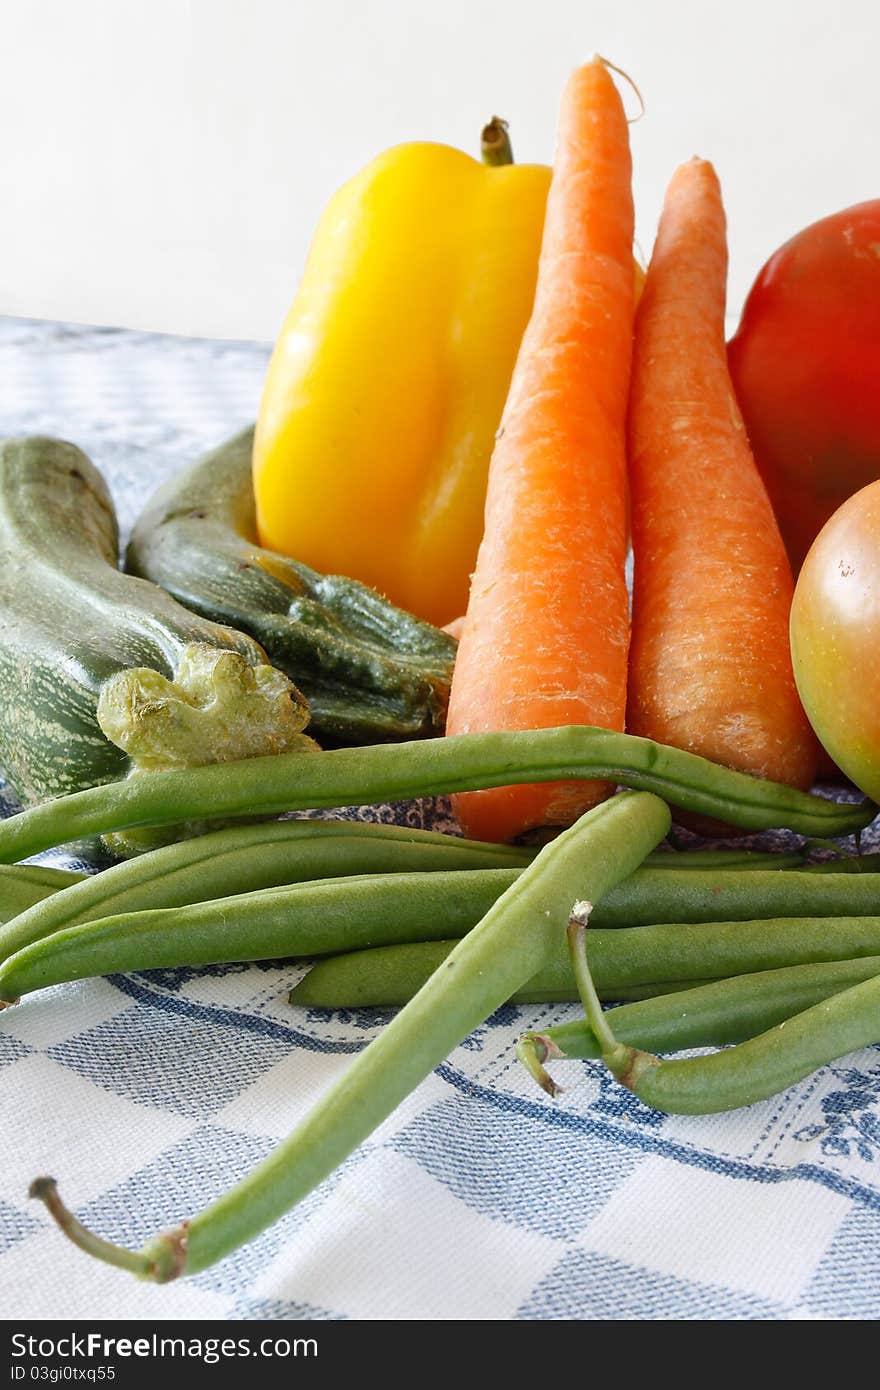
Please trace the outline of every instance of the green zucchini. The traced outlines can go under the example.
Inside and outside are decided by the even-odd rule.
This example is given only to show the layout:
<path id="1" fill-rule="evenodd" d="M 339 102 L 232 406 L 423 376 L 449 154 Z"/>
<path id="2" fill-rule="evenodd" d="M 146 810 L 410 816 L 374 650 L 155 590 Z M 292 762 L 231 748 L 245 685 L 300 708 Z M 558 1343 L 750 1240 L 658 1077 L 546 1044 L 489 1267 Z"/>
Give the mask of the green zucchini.
<path id="1" fill-rule="evenodd" d="M 265 652 L 250 637 L 194 615 L 155 585 L 119 572 L 117 521 L 105 481 L 86 456 L 71 443 L 41 436 L 0 442 L 0 764 L 18 798 L 28 805 L 150 768 L 189 765 L 315 745 L 300 734 L 308 718 L 307 707 L 289 680 L 266 664 Z"/>
<path id="2" fill-rule="evenodd" d="M 323 743 L 359 743 L 408 739 L 443 732 L 456 643 L 448 635 L 398 609 L 367 586 L 343 577 L 322 575 L 299 563 L 261 548 L 258 544 L 251 470 L 253 429 L 247 429 L 217 448 L 155 494 L 137 522 L 125 561 L 128 571 L 156 582 L 191 610 L 244 631 L 260 642 L 275 667 L 288 674 L 307 698 L 312 712 L 312 730 Z"/>

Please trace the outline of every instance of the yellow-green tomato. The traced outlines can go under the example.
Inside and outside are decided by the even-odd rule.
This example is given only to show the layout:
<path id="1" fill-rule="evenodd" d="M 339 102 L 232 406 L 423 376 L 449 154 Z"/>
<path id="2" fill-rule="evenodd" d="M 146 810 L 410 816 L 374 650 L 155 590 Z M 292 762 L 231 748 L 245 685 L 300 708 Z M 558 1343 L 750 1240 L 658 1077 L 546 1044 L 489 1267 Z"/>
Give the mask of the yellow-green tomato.
<path id="1" fill-rule="evenodd" d="M 819 739 L 838 766 L 865 794 L 880 802 L 880 480 L 855 493 L 835 512 L 814 541 L 798 578 L 791 613 L 791 643 L 794 673 L 802 703 Z"/>

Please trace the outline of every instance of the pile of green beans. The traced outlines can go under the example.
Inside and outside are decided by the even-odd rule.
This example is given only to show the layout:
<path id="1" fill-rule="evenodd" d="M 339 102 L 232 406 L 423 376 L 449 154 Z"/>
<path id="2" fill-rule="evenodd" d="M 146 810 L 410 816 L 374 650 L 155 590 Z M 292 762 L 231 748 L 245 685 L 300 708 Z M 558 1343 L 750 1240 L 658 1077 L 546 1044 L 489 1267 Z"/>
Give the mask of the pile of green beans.
<path id="1" fill-rule="evenodd" d="M 70 926 L 144 909 L 186 907 L 209 900 L 311 880 L 372 873 L 401 873 L 490 868 L 520 869 L 533 860 L 536 851 L 466 840 L 453 836 L 393 825 L 344 821 L 291 820 L 228 828 L 158 849 L 49 894 L 0 929 L 0 960 L 25 946 Z"/>
<path id="2" fill-rule="evenodd" d="M 61 929 L 16 951 L 0 965 L 0 1001 L 6 1005 L 37 989 L 64 982 L 125 971 L 321 955 L 340 949 L 340 943 L 366 946 L 454 932 L 463 937 L 520 876 L 506 869 L 460 870 L 453 872 L 374 874 L 298 884 L 207 901 L 182 908 L 150 909 L 119 914 Z"/>
<path id="3" fill-rule="evenodd" d="M 232 1190 L 183 1225 L 154 1239 L 139 1253 L 118 1247 L 86 1230 L 61 1203 L 53 1178 L 40 1178 L 31 1187 L 73 1241 L 98 1258 L 160 1282 L 203 1269 L 261 1231 L 317 1185 L 476 1027 L 541 967 L 555 948 L 569 913 L 573 880 L 593 902 L 628 875 L 670 829 L 669 808 L 653 794 L 631 793 L 617 796 L 593 809 L 546 847 L 488 910 L 477 926 L 457 946 L 423 989 L 350 1064 L 347 1070 L 287 1140 Z"/>
<path id="4" fill-rule="evenodd" d="M 97 834 L 197 820 L 271 815 L 286 811 L 362 805 L 514 784 L 575 779 L 600 779 L 655 793 L 671 805 L 748 830 L 786 828 L 810 836 L 842 836 L 865 828 L 877 811 L 873 803 L 842 804 L 721 767 L 693 754 L 630 735 L 584 726 L 517 732 L 466 734 L 409 743 L 286 754 L 147 774 L 66 795 L 11 817 L 0 825 L 0 862 L 14 862 L 58 845 Z"/>
<path id="5" fill-rule="evenodd" d="M 816 990 L 817 996 L 799 999 L 800 1008 L 779 1013 L 756 1006 L 755 976 L 727 982 L 745 1023 L 748 1004 L 763 1030 L 755 1036 L 734 1026 L 729 1033 L 736 1045 L 698 1058 L 663 1059 L 632 1042 L 618 1029 L 616 1009 L 606 1013 L 602 1008 L 587 957 L 585 921 L 574 909 L 569 923 L 569 936 L 573 970 L 586 1016 L 586 1025 L 605 1064 L 616 1078 L 650 1107 L 670 1113 L 695 1115 L 721 1112 L 757 1103 L 797 1083 L 824 1064 L 880 1040 L 880 961 L 865 959 L 866 975 L 846 974 L 852 963 L 840 962 L 836 988 Z M 546 1089 L 553 1090 L 553 1083 L 543 1075 L 542 1061 L 556 1054 L 554 1039 L 532 1034 L 521 1042 L 520 1055 Z M 688 995 L 675 995 L 661 1002 L 687 1014 Z M 681 1031 L 673 1046 L 692 1045 L 681 1042 Z M 798 989 L 786 1002 L 794 1003 Z"/>
<path id="6" fill-rule="evenodd" d="M 435 942 L 464 936 L 523 873 L 534 853 L 427 833 L 344 822 L 289 821 L 234 829 L 164 848 L 55 893 L 0 928 L 0 1003 L 8 1004 L 37 989 L 88 977 L 127 971 L 335 954 L 337 959 L 316 967 L 294 994 L 294 1002 L 323 1007 L 404 1003 L 440 963 Z M 748 923 L 784 917 L 802 937 L 801 961 L 817 959 L 806 919 L 844 918 L 855 926 L 880 908 L 880 875 L 814 874 L 801 870 L 639 868 L 607 893 L 590 918 L 595 927 L 613 929 L 634 966 L 630 979 L 616 981 L 625 989 L 655 983 L 626 929 L 663 923 Z M 523 999 L 574 998 L 564 938 L 540 978 L 526 986 Z M 683 978 L 710 977 L 762 966 L 743 964 L 749 933 L 734 926 L 730 962 L 721 969 L 703 965 Z M 365 948 L 399 947 L 371 964 Z M 706 942 L 698 926 L 693 936 L 698 958 Z M 582 893 L 578 874 L 570 885 L 573 898 Z M 867 953 L 854 947 L 833 957 Z M 496 862 L 515 867 L 464 867 Z M 796 963 L 783 953 L 779 964 Z"/>
<path id="7" fill-rule="evenodd" d="M 399 855 L 400 871 L 428 870 L 434 867 L 523 867 L 533 859 L 538 849 L 469 841 L 456 836 L 373 822 L 281 821 L 234 827 L 157 849 L 96 876 L 42 865 L 0 864 L 0 925 L 71 885 L 86 881 L 94 887 L 72 901 L 80 904 L 61 924 L 68 925 L 114 911 L 147 906 L 180 906 L 201 900 L 207 890 L 215 897 L 343 873 L 392 872 L 396 868 L 394 844 L 404 846 Z M 725 849 L 652 852 L 644 861 L 647 868 L 751 869 L 806 868 L 816 871 L 832 868 L 850 871 L 880 870 L 880 855 L 847 856 L 822 864 L 806 865 L 802 854 Z M 47 914 L 40 936 L 60 924 Z M 203 872 L 208 859 L 215 861 L 210 874 Z"/>
<path id="8" fill-rule="evenodd" d="M 620 1006 L 609 1016 L 615 1039 L 634 1048 L 663 1052 L 740 1043 L 770 1029 L 835 994 L 880 975 L 880 954 L 856 959 L 803 964 L 739 975 Z M 517 1055 L 545 1091 L 554 1096 L 559 1089 L 544 1067 L 546 1061 L 561 1058 L 600 1059 L 602 1048 L 586 1017 L 539 1032 L 526 1032 L 517 1044 Z M 594 963 L 593 978 L 601 998 L 600 974 Z"/>

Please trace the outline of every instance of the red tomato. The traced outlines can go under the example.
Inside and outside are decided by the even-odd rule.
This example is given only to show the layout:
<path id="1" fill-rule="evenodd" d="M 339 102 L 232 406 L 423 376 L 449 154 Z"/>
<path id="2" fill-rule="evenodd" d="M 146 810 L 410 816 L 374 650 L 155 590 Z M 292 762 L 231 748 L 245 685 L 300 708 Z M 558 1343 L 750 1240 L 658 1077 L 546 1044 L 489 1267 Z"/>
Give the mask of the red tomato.
<path id="1" fill-rule="evenodd" d="M 846 775 L 873 800 L 880 801 L 880 480 L 851 496 L 826 524 L 807 555 L 796 585 L 791 614 L 791 646 L 795 679 L 804 708 L 823 746 Z"/>
<path id="2" fill-rule="evenodd" d="M 729 345 L 730 371 L 758 466 L 766 484 L 796 573 L 819 530 L 844 500 L 880 474 L 880 199 L 857 205 L 807 227 L 775 253 L 759 275 L 748 297 L 739 329 Z"/>

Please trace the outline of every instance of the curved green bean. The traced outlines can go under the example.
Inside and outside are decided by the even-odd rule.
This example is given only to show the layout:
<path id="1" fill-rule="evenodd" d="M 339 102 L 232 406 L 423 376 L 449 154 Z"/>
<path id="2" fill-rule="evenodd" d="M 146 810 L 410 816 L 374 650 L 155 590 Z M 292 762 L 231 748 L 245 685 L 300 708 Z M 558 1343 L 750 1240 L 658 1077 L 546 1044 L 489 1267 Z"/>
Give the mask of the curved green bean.
<path id="1" fill-rule="evenodd" d="M 830 996 L 735 1047 L 696 1058 L 666 1060 L 619 1040 L 614 1032 L 613 1013 L 603 1011 L 588 964 L 585 925 L 575 906 L 568 926 L 572 964 L 588 1023 L 596 1038 L 604 1062 L 615 1077 L 646 1104 L 669 1113 L 709 1114 L 746 1106 L 777 1094 L 832 1060 L 880 1041 L 880 974 Z"/>
<path id="2" fill-rule="evenodd" d="M 803 965 L 745 974 L 614 1008 L 609 1020 L 617 1041 L 653 1052 L 672 1052 L 696 1047 L 723 1046 L 739 1043 L 777 1025 L 834 994 L 880 975 L 880 955 L 864 958 Z M 601 1046 L 585 1017 L 542 1030 L 526 1032 L 517 1044 L 517 1054 L 543 1089 L 552 1095 L 558 1090 L 542 1064 L 555 1058 L 600 1058 Z"/>
<path id="3" fill-rule="evenodd" d="M 563 931 L 570 911 L 574 882 L 593 902 L 637 865 L 670 828 L 669 809 L 657 797 L 636 794 L 616 797 L 593 809 L 546 847 L 454 951 L 426 986 L 349 1065 L 345 1072 L 283 1143 L 229 1192 L 175 1230 L 156 1237 L 137 1253 L 110 1244 L 83 1228 L 61 1203 L 53 1179 L 40 1178 L 32 1188 L 75 1242 L 99 1258 L 160 1282 L 205 1268 L 257 1234 L 313 1189 L 477 1026 L 539 969 Z"/>
<path id="4" fill-rule="evenodd" d="M 9 818 L 0 825 L 0 862 L 10 862 L 80 837 L 138 827 L 172 824 L 194 819 L 275 814 L 287 810 L 372 804 L 421 796 L 532 782 L 597 778 L 656 793 L 675 806 L 747 829 L 788 828 L 806 835 L 837 836 L 865 828 L 877 811 L 873 803 L 842 804 L 718 766 L 696 755 L 630 735 L 583 726 L 531 731 L 469 734 L 408 743 L 294 753 L 142 775 L 63 796 Z"/>
<path id="5" fill-rule="evenodd" d="M 630 1088 L 647 1104 L 670 1113 L 695 1114 L 714 1113 L 756 1103 L 789 1088 L 825 1064 L 880 1041 L 880 977 L 876 976 L 836 994 L 736 1047 L 701 1058 L 669 1060 L 655 1064 L 642 1062 L 631 1070 Z"/>
<path id="6" fill-rule="evenodd" d="M 715 979 L 803 964 L 880 956 L 880 916 L 868 918 L 811 918 L 649 925 L 626 929 L 590 931 L 590 962 L 597 989 L 605 999 L 617 999 L 625 989 L 674 983 L 685 989 L 689 981 Z M 334 955 L 315 964 L 289 994 L 291 1004 L 314 1008 L 395 1007 L 411 998 L 453 949 L 454 940 L 388 945 Z M 567 945 L 560 940 L 538 974 L 518 991 L 512 1002 L 559 1002 L 578 999 Z"/>
<path id="7" fill-rule="evenodd" d="M 384 873 L 525 866 L 537 851 L 471 841 L 454 836 L 393 825 L 345 821 L 288 820 L 229 828 L 167 846 L 118 864 L 34 906 L 0 929 L 0 960 L 65 927 L 140 910 L 176 907 L 297 882 L 373 872 Z"/>

